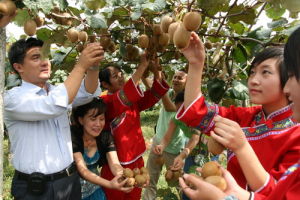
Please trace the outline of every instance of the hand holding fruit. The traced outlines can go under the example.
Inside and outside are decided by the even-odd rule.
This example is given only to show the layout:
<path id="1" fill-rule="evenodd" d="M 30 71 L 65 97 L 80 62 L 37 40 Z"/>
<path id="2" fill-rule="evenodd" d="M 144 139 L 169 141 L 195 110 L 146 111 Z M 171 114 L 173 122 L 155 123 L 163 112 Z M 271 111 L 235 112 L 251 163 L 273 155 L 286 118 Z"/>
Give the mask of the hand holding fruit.
<path id="1" fill-rule="evenodd" d="M 122 181 L 120 181 L 120 179 L 122 176 L 123 175 L 118 175 L 114 177 L 110 182 L 110 188 L 113 189 L 119 190 L 127 193 L 131 191 L 132 191 L 133 187 L 134 186 L 129 187 L 125 187 L 126 182 L 127 184 L 128 178 L 122 179 Z"/>
<path id="2" fill-rule="evenodd" d="M 179 154 L 174 160 L 172 167 L 172 170 L 178 170 L 183 168 L 184 164 L 184 162 L 181 156 Z"/>
<path id="3" fill-rule="evenodd" d="M 147 54 L 145 51 L 142 55 L 141 53 L 140 60 L 139 68 L 140 67 L 147 68 L 149 64 L 149 59 L 147 58 Z"/>
<path id="4" fill-rule="evenodd" d="M 211 132 L 211 138 L 212 136 L 215 140 L 231 150 L 236 153 L 237 151 L 242 149 L 247 144 L 247 140 L 244 133 L 239 125 L 235 122 L 226 118 L 224 118 L 220 116 L 216 116 L 214 119 L 215 125 L 214 131 Z"/>
<path id="5" fill-rule="evenodd" d="M 190 65 L 199 65 L 202 67 L 203 67 L 205 59 L 205 49 L 203 43 L 200 39 L 198 35 L 194 32 L 192 32 L 191 35 L 191 37 L 189 45 L 185 48 L 181 50 L 181 54 L 182 52 L 183 54 L 189 62 Z"/>
<path id="6" fill-rule="evenodd" d="M 100 47 L 100 43 L 89 43 L 86 47 L 82 52 L 79 58 L 78 63 L 78 64 L 86 70 L 91 67 L 94 66 L 98 66 L 100 61 L 104 58 L 104 51 L 102 47 L 101 45 Z"/>

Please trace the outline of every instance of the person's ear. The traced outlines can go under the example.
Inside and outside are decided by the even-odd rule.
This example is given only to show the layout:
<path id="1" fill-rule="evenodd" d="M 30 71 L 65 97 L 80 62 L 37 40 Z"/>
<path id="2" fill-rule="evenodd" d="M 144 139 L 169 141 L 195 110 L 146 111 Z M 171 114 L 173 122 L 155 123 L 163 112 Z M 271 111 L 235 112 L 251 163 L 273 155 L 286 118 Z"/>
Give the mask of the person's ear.
<path id="1" fill-rule="evenodd" d="M 19 74 L 23 72 L 24 70 L 23 69 L 23 65 L 19 63 L 15 63 L 14 62 L 13 67 Z"/>
<path id="2" fill-rule="evenodd" d="M 106 89 L 108 89 L 109 85 L 109 84 L 104 81 L 102 81 L 101 84 L 102 87 Z"/>
<path id="3" fill-rule="evenodd" d="M 83 126 L 83 119 L 84 118 L 80 117 L 79 116 L 78 121 L 80 124 L 81 125 Z"/>

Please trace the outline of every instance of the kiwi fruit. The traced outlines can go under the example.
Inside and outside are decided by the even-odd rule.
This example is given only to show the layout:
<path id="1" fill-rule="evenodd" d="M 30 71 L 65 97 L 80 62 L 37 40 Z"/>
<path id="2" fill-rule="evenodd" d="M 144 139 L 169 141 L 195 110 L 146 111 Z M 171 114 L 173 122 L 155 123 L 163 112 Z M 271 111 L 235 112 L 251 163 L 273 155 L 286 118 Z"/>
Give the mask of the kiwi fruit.
<path id="1" fill-rule="evenodd" d="M 180 179 L 178 178 L 182 176 L 182 171 L 180 170 L 176 171 L 173 171 L 173 180 L 177 181 Z"/>
<path id="2" fill-rule="evenodd" d="M 112 53 L 116 50 L 116 47 L 114 42 L 112 40 L 107 48 L 108 51 Z"/>
<path id="3" fill-rule="evenodd" d="M 37 25 L 37 27 L 40 27 L 44 25 L 44 20 L 45 22 L 44 18 L 40 17 L 41 16 L 36 16 L 36 18 L 34 19 Z"/>
<path id="4" fill-rule="evenodd" d="M 133 171 L 129 168 L 125 168 L 123 171 L 123 176 L 127 178 L 132 178 L 134 175 Z"/>
<path id="5" fill-rule="evenodd" d="M 215 138 L 210 137 L 208 140 L 207 147 L 208 147 L 208 151 L 215 155 L 221 154 L 225 148 L 225 147 L 214 139 Z"/>
<path id="6" fill-rule="evenodd" d="M 175 45 L 178 49 L 182 49 L 186 48 L 189 44 L 191 35 L 191 32 L 187 31 L 184 25 L 183 24 L 182 22 L 177 28 L 174 34 L 173 39 Z"/>
<path id="7" fill-rule="evenodd" d="M 153 28 L 153 34 L 156 35 L 161 35 L 162 34 L 162 30 L 161 29 L 160 24 L 153 24 L 152 30 Z"/>
<path id="8" fill-rule="evenodd" d="M 67 37 L 69 40 L 69 41 L 73 43 L 78 41 L 78 31 L 76 29 L 72 28 L 68 30 L 67 33 Z"/>
<path id="9" fill-rule="evenodd" d="M 90 35 L 88 35 L 88 39 L 90 42 L 91 43 L 97 42 L 96 41 L 96 35 L 94 34 Z"/>
<path id="10" fill-rule="evenodd" d="M 147 168 L 145 167 L 141 167 L 140 170 L 141 173 L 144 174 L 149 174 L 149 172 Z"/>
<path id="11" fill-rule="evenodd" d="M 100 37 L 100 42 L 101 46 L 105 49 L 107 49 L 110 44 L 111 40 L 110 37 L 104 36 L 102 37 Z"/>
<path id="12" fill-rule="evenodd" d="M 213 45 L 210 41 L 208 41 L 204 43 L 205 48 L 208 49 L 212 49 Z"/>
<path id="13" fill-rule="evenodd" d="M 167 33 L 162 33 L 159 37 L 159 45 L 163 46 L 167 46 L 169 43 L 169 34 Z"/>
<path id="14" fill-rule="evenodd" d="M 173 22 L 175 23 L 171 23 L 168 29 L 169 39 L 170 37 L 170 42 L 173 43 L 173 37 L 175 32 L 177 28 L 180 23 L 178 22 Z"/>
<path id="15" fill-rule="evenodd" d="M 224 178 L 220 176 L 208 176 L 210 177 L 206 177 L 204 180 L 209 183 L 216 186 L 217 187 L 223 191 L 225 191 L 227 187 L 227 184 Z"/>
<path id="16" fill-rule="evenodd" d="M 173 19 L 169 16 L 166 15 L 162 17 L 160 25 L 162 32 L 167 33 L 168 33 L 168 29 L 170 25 L 173 21 Z"/>
<path id="17" fill-rule="evenodd" d="M 78 52 L 80 52 L 84 49 L 84 45 L 82 44 L 78 44 L 76 48 Z"/>
<path id="18" fill-rule="evenodd" d="M 135 176 L 139 174 L 140 174 L 140 169 L 139 168 L 135 168 L 131 171 L 133 171 L 134 175 Z"/>
<path id="19" fill-rule="evenodd" d="M 142 35 L 138 37 L 138 46 L 141 48 L 148 48 L 149 44 L 149 38 L 146 34 L 142 34 Z"/>
<path id="20" fill-rule="evenodd" d="M 60 14 L 65 17 L 61 18 L 61 23 L 62 25 L 71 26 L 72 24 L 72 19 L 70 17 L 72 16 L 68 13 L 67 12 Z"/>
<path id="21" fill-rule="evenodd" d="M 167 182 L 171 181 L 173 178 L 173 172 L 171 170 L 167 170 L 165 174 L 165 178 Z"/>
<path id="22" fill-rule="evenodd" d="M 197 12 L 190 12 L 186 13 L 183 19 L 183 23 L 186 29 L 186 30 L 191 31 L 196 31 L 199 27 L 201 23 L 201 15 Z"/>
<path id="23" fill-rule="evenodd" d="M 213 161 L 210 161 L 210 162 L 205 163 L 202 168 L 201 175 L 204 179 L 205 178 L 209 176 L 221 176 L 222 172 L 220 168 L 220 166 L 217 162 Z"/>
<path id="24" fill-rule="evenodd" d="M 78 33 L 78 37 L 79 41 L 84 42 L 86 42 L 88 38 L 88 36 L 86 32 L 85 31 L 81 31 Z"/>
<path id="25" fill-rule="evenodd" d="M 1 14 L 11 16 L 15 14 L 17 8 L 16 7 L 15 3 L 13 1 L 9 0 L 3 0 L 5 1 L 1 1 L 0 4 L 0 12 Z"/>
<path id="26" fill-rule="evenodd" d="M 142 174 L 141 175 L 145 177 L 147 183 L 148 180 L 149 182 L 150 180 L 150 175 L 148 173 Z"/>
<path id="27" fill-rule="evenodd" d="M 130 187 L 134 186 L 135 182 L 135 178 L 128 178 L 124 186 L 126 187 Z"/>
<path id="28" fill-rule="evenodd" d="M 36 34 L 37 25 L 35 21 L 31 19 L 30 19 L 26 21 L 24 25 L 24 31 L 28 36 L 32 36 Z"/>
<path id="29" fill-rule="evenodd" d="M 135 182 L 137 187 L 142 187 L 146 182 L 146 178 L 142 175 L 138 174 L 140 175 L 136 175 L 135 178 Z"/>
<path id="30" fill-rule="evenodd" d="M 165 164 L 164 163 L 164 159 L 163 156 L 158 156 L 155 160 L 156 164 L 161 165 Z"/>

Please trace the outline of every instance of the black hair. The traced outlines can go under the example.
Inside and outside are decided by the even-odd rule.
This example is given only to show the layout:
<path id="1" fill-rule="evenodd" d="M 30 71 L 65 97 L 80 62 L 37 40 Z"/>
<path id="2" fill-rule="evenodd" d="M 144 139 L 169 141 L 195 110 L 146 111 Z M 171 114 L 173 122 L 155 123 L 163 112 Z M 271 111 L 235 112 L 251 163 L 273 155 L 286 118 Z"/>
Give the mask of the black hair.
<path id="1" fill-rule="evenodd" d="M 269 47 L 258 53 L 253 60 L 249 69 L 248 74 L 249 76 L 251 71 L 251 70 L 258 65 L 268 59 L 273 59 L 271 58 L 277 59 L 277 63 L 279 71 L 280 81 L 282 89 L 283 89 L 284 86 L 288 79 L 288 74 L 283 62 L 283 57 L 284 51 L 283 47 L 279 47 L 279 46 L 277 47 Z"/>
<path id="2" fill-rule="evenodd" d="M 295 76 L 298 81 L 299 81 L 300 77 L 300 27 L 299 27 L 292 33 L 288 39 L 287 43 L 285 44 L 284 51 L 284 61 L 286 69 L 289 75 Z"/>
<path id="3" fill-rule="evenodd" d="M 111 83 L 110 84 L 111 70 L 109 68 L 109 67 L 113 67 L 113 68 L 117 69 L 122 72 L 121 68 L 119 66 L 113 65 L 108 65 L 108 66 L 100 70 L 99 74 L 99 78 L 100 82 L 105 82 L 110 85 Z"/>
<path id="4" fill-rule="evenodd" d="M 106 105 L 103 101 L 103 99 L 99 97 L 96 97 L 92 99 L 92 101 L 86 104 L 76 107 L 72 109 L 72 123 L 76 126 L 80 128 L 82 128 L 82 126 L 79 122 L 79 118 L 82 117 L 84 117 L 89 111 L 90 110 L 95 109 L 93 116 L 96 117 L 106 112 Z"/>
<path id="5" fill-rule="evenodd" d="M 33 47 L 42 47 L 43 45 L 43 41 L 35 38 L 34 38 L 31 37 L 26 40 L 25 39 L 21 39 L 12 44 L 12 45 L 8 53 L 8 57 L 11 65 L 13 66 L 14 63 L 18 63 L 22 64 L 23 62 L 27 51 Z"/>
<path id="6" fill-rule="evenodd" d="M 175 104 L 182 103 L 184 102 L 184 90 L 180 92 L 176 95 L 174 100 Z"/>

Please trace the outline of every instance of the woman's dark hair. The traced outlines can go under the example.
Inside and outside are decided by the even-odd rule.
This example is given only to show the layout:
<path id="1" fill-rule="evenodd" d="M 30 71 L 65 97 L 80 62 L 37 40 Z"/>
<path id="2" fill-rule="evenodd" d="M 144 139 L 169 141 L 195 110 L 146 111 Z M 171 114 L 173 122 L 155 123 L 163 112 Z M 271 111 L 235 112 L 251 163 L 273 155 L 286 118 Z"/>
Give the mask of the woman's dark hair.
<path id="1" fill-rule="evenodd" d="M 106 112 L 106 105 L 100 97 L 94 97 L 92 101 L 86 104 L 73 108 L 72 113 L 72 123 L 76 126 L 80 128 L 82 128 L 82 126 L 79 122 L 79 118 L 82 117 L 84 117 L 90 110 L 94 110 L 93 116 L 96 117 Z"/>
<path id="2" fill-rule="evenodd" d="M 26 40 L 25 39 L 21 39 L 14 43 L 12 45 L 8 53 L 8 57 L 11 65 L 15 64 L 13 63 L 18 63 L 22 64 L 23 62 L 27 51 L 33 47 L 42 47 L 43 45 L 43 41 L 38 39 L 34 38 L 31 37 Z"/>
<path id="3" fill-rule="evenodd" d="M 286 69 L 289 75 L 295 76 L 298 81 L 299 81 L 300 77 L 300 27 L 299 27 L 292 33 L 288 39 L 287 43 L 285 44 L 284 53 L 284 61 Z"/>
<path id="4" fill-rule="evenodd" d="M 176 95 L 174 100 L 175 104 L 182 103 L 184 102 L 184 90 L 180 92 Z"/>
<path id="5" fill-rule="evenodd" d="M 277 63 L 279 71 L 281 86 L 283 88 L 285 84 L 288 79 L 288 74 L 283 62 L 283 57 L 284 51 L 283 47 L 269 47 L 265 49 L 257 54 L 251 64 L 250 68 L 248 72 L 248 75 L 250 75 L 251 70 L 258 65 L 268 59 L 272 59 L 273 58 L 277 59 Z"/>
<path id="6" fill-rule="evenodd" d="M 99 74 L 99 78 L 100 82 L 106 82 L 107 84 L 111 84 L 110 81 L 111 73 L 111 69 L 110 71 L 109 67 L 112 67 L 119 70 L 120 71 L 122 71 L 120 67 L 115 65 L 110 65 L 100 70 Z"/>

